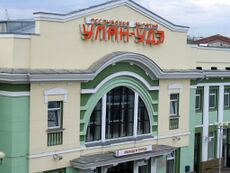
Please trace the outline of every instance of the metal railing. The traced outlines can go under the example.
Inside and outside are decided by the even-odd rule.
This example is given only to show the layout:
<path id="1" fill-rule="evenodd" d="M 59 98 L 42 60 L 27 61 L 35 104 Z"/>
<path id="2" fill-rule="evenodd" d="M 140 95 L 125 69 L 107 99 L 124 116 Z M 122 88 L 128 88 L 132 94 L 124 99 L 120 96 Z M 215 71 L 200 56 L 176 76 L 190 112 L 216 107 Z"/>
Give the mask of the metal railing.
<path id="1" fill-rule="evenodd" d="M 180 128 L 179 127 L 179 116 L 171 116 L 169 122 L 169 129 L 171 130 Z"/>
<path id="2" fill-rule="evenodd" d="M 64 129 L 51 129 L 47 130 L 47 146 L 51 146 L 60 145 L 63 143 L 63 133 Z"/>

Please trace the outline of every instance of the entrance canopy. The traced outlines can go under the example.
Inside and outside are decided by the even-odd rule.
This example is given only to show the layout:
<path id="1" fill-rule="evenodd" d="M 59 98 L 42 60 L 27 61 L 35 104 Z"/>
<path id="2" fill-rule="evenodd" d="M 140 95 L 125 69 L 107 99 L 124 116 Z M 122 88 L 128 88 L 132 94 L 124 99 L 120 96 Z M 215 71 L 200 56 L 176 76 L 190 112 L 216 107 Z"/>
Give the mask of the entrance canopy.
<path id="1" fill-rule="evenodd" d="M 145 153 L 129 155 L 120 157 L 116 157 L 114 152 L 109 152 L 102 154 L 98 154 L 85 156 L 81 156 L 81 157 L 70 161 L 72 167 L 85 170 L 88 169 L 94 169 L 97 167 L 110 166 L 114 166 L 120 163 L 144 159 L 148 159 L 152 157 L 156 157 L 169 154 L 170 153 L 175 150 L 175 148 L 168 146 L 162 145 L 158 145 L 153 147 L 153 151 L 145 152 Z"/>

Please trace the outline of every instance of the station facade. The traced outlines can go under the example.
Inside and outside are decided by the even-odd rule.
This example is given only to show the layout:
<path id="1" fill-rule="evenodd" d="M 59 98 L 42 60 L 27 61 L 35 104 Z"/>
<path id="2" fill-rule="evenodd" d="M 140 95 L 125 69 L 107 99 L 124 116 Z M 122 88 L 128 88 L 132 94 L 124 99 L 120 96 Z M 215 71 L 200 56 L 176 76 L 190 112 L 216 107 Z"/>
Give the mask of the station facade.
<path id="1" fill-rule="evenodd" d="M 1 109 L 0 120 L 0 148 L 7 156 L 0 162 L 0 172 L 9 173 L 110 173 L 124 172 L 129 173 L 183 173 L 190 172 L 204 173 L 219 167 L 219 160 L 224 168 L 230 167 L 230 114 L 230 50 L 226 48 L 219 48 L 187 44 L 187 35 L 188 27 L 174 24 L 132 1 L 128 0 L 121 0 L 109 2 L 81 10 L 65 14 L 38 12 L 34 14 L 35 22 L 35 34 L 19 33 L 0 33 L 0 105 Z"/>

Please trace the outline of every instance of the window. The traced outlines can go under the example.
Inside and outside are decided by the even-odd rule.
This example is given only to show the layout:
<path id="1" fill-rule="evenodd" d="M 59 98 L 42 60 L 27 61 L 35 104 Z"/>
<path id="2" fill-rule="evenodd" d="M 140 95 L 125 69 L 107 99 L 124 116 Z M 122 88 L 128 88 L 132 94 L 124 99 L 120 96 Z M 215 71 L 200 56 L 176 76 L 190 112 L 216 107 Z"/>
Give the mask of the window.
<path id="1" fill-rule="evenodd" d="M 209 95 L 209 108 L 211 109 L 215 109 L 216 108 L 217 96 L 217 90 L 215 89 L 211 89 Z"/>
<path id="2" fill-rule="evenodd" d="M 214 152 L 215 148 L 214 137 L 214 132 L 209 132 L 208 143 L 208 159 L 210 160 L 214 159 Z"/>
<path id="3" fill-rule="evenodd" d="M 62 112 L 63 106 L 62 108 L 63 102 L 61 101 L 51 101 L 49 102 L 48 103 L 48 122 L 47 139 L 47 146 L 61 145 L 63 142 L 63 131 L 64 129 L 62 127 Z"/>
<path id="4" fill-rule="evenodd" d="M 101 138 L 101 116 L 102 106 L 101 108 L 102 101 L 100 100 L 97 104 L 93 111 L 91 115 L 90 121 L 88 125 L 88 129 L 87 138 L 85 138 L 89 141 L 93 141 L 100 140 Z"/>
<path id="5" fill-rule="evenodd" d="M 48 129 L 54 129 L 61 128 L 62 126 L 62 102 L 60 101 L 50 101 L 52 102 L 48 102 Z"/>
<path id="6" fill-rule="evenodd" d="M 178 109 L 179 111 L 179 94 L 170 94 L 170 116 L 178 116 L 179 114 Z"/>
<path id="7" fill-rule="evenodd" d="M 195 100 L 195 110 L 198 111 L 202 109 L 202 90 L 198 90 L 196 91 Z"/>
<path id="8" fill-rule="evenodd" d="M 134 110 L 134 92 L 131 90 L 125 87 L 119 87 L 112 90 L 108 93 L 107 92 L 106 111 L 106 139 L 116 138 L 121 137 L 128 136 L 132 136 L 133 134 Z"/>
<path id="9" fill-rule="evenodd" d="M 142 134 L 149 133 L 150 129 L 150 126 L 148 113 L 144 103 L 142 99 L 140 98 L 139 97 L 138 108 L 138 129 L 137 133 L 140 134 Z"/>
<path id="10" fill-rule="evenodd" d="M 178 129 L 179 127 L 179 94 L 170 94 L 170 113 L 169 128 L 171 130 Z"/>
<path id="11" fill-rule="evenodd" d="M 141 99 L 139 95 L 132 90 L 126 87 L 117 87 L 110 91 L 106 94 L 99 101 L 95 107 L 91 115 L 87 130 L 86 138 L 86 142 L 98 141 L 103 140 L 107 140 L 117 138 L 135 136 L 145 134 L 149 134 L 151 129 L 150 128 L 150 124 L 148 112 L 143 100 Z M 101 124 L 105 121 L 105 125 Z"/>
<path id="12" fill-rule="evenodd" d="M 230 93 L 230 89 L 225 89 L 224 92 L 224 108 L 229 108 L 230 104 L 229 103 L 230 96 L 229 98 Z"/>

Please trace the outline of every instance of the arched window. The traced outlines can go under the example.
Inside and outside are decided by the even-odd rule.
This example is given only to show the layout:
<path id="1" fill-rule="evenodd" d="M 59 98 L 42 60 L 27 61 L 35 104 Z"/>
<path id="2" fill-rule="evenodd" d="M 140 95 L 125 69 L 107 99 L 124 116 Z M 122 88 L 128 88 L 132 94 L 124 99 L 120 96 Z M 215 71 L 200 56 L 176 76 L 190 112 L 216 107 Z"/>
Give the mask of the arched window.
<path id="1" fill-rule="evenodd" d="M 86 142 L 98 141 L 102 140 L 102 141 L 110 139 L 126 137 L 132 136 L 136 136 L 144 134 L 150 134 L 150 124 L 148 112 L 145 105 L 143 101 L 137 93 L 130 89 L 126 87 L 118 87 L 113 89 L 103 96 L 99 101 L 95 107 L 91 115 L 89 124 L 87 129 Z"/>

